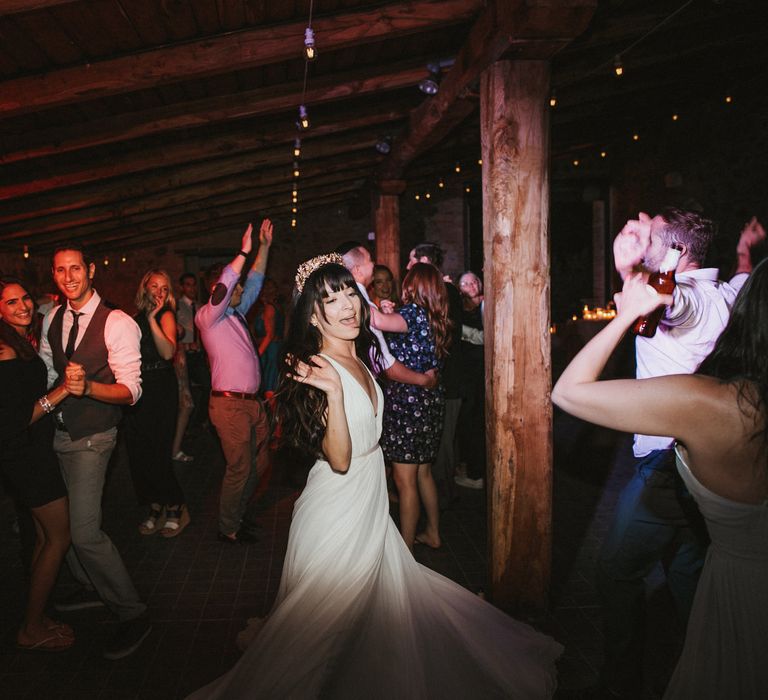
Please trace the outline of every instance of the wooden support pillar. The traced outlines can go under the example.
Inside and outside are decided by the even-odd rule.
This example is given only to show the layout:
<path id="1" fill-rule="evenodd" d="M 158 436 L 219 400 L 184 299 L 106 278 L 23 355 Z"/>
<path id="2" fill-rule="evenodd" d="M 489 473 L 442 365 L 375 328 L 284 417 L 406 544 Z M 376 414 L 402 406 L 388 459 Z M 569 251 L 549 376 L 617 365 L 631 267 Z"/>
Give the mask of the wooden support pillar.
<path id="1" fill-rule="evenodd" d="M 548 61 L 504 60 L 495 63 L 482 74 L 480 89 L 484 237 L 485 299 L 486 405 L 488 432 L 488 514 L 490 585 L 492 602 L 503 609 L 540 608 L 546 604 L 551 564 L 552 432 L 550 332 L 550 269 L 548 227 L 549 192 L 548 171 L 548 125 L 549 65 Z"/>
<path id="2" fill-rule="evenodd" d="M 385 180 L 379 182 L 378 192 L 374 194 L 373 208 L 376 249 L 376 262 L 387 266 L 392 272 L 395 280 L 399 285 L 400 277 L 400 233 L 399 210 L 399 197 L 405 191 L 406 183 L 402 180 Z"/>

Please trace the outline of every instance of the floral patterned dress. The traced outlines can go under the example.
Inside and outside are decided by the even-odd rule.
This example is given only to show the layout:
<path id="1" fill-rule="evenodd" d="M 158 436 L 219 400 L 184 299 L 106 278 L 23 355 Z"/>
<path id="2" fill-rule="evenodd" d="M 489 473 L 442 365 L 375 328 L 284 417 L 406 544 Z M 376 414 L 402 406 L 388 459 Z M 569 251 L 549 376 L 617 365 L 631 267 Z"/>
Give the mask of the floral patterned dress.
<path id="1" fill-rule="evenodd" d="M 392 381 L 385 385 L 385 401 L 381 444 L 387 459 L 400 463 L 431 463 L 436 455 L 441 438 L 444 406 L 444 393 L 442 385 L 433 390 Z M 434 368 L 439 369 L 441 365 L 436 356 L 434 339 L 426 312 L 423 308 L 412 303 L 398 310 L 408 325 L 408 332 L 399 334 L 387 334 L 386 339 L 392 355 L 410 369 L 422 373 Z"/>

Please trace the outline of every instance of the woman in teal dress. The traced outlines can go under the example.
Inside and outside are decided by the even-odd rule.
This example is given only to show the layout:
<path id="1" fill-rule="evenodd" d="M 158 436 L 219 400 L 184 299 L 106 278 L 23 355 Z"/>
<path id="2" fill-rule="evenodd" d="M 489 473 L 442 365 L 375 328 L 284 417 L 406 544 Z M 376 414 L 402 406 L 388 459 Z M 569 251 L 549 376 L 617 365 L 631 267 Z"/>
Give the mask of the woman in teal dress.
<path id="1" fill-rule="evenodd" d="M 284 324 L 284 316 L 277 303 L 277 287 L 274 281 L 270 279 L 265 279 L 259 298 L 262 308 L 254 320 L 254 333 L 259 342 L 257 348 L 261 362 L 261 392 L 268 397 L 274 392 L 278 381 L 279 358 L 283 342 Z"/>

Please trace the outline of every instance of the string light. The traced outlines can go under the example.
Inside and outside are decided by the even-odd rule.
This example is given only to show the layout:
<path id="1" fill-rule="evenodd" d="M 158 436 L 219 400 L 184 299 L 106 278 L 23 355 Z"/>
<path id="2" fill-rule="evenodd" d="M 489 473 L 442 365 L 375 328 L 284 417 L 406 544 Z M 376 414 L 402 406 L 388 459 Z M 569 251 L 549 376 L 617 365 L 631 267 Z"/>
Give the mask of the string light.
<path id="1" fill-rule="evenodd" d="M 416 201 L 419 201 L 420 199 L 420 194 L 416 193 L 414 198 L 415 198 Z"/>
<path id="2" fill-rule="evenodd" d="M 640 137 L 638 133 L 634 133 L 632 136 L 633 141 L 637 142 L 638 140 L 639 142 Z"/>
<path id="3" fill-rule="evenodd" d="M 124 263 L 127 261 L 127 258 L 125 254 L 124 253 L 121 257 L 121 262 Z"/>
<path id="4" fill-rule="evenodd" d="M 442 190 L 445 186 L 445 184 L 442 178 L 441 178 L 438 183 L 438 187 Z"/>
<path id="5" fill-rule="evenodd" d="M 293 174 L 294 178 L 298 178 L 300 174 L 299 165 L 298 161 L 294 161 L 293 166 Z"/>
<path id="6" fill-rule="evenodd" d="M 431 198 L 431 194 L 428 192 L 424 194 L 426 200 Z"/>
<path id="7" fill-rule="evenodd" d="M 466 185 L 465 188 L 465 193 L 470 193 L 471 191 L 471 187 L 468 185 Z"/>
<path id="8" fill-rule="evenodd" d="M 673 121 L 677 121 L 679 120 L 679 116 L 677 113 L 673 113 L 675 114 L 672 114 L 672 119 Z"/>
<path id="9" fill-rule="evenodd" d="M 297 214 L 298 210 L 299 209 L 295 206 L 294 205 L 291 209 L 292 214 Z"/>
<path id="10" fill-rule="evenodd" d="M 619 54 L 617 54 L 614 59 L 614 71 L 616 76 L 619 77 L 623 75 L 624 71 L 623 65 Z"/>
<path id="11" fill-rule="evenodd" d="M 23 247 L 23 255 L 24 259 L 29 259 L 30 254 L 29 253 L 28 245 L 25 244 Z"/>
<path id="12" fill-rule="evenodd" d="M 109 264 L 109 258 L 107 257 L 105 257 L 103 262 L 104 266 L 108 266 Z"/>
<path id="13" fill-rule="evenodd" d="M 549 105 L 551 108 L 555 108 L 557 104 L 557 97 L 554 88 L 551 92 L 549 100 Z"/>
<path id="14" fill-rule="evenodd" d="M 298 129 L 305 130 L 309 129 L 310 123 L 306 106 L 302 103 L 299 107 L 299 117 L 297 123 Z"/>
<path id="15" fill-rule="evenodd" d="M 608 153 L 604 150 L 600 152 L 600 157 L 602 158 L 606 158 L 607 154 Z"/>
<path id="16" fill-rule="evenodd" d="M 316 49 L 313 29 L 309 26 L 305 29 L 304 48 L 304 53 L 306 60 L 311 61 L 315 59 L 317 54 Z"/>
<path id="17" fill-rule="evenodd" d="M 460 162 L 456 162 L 455 167 L 454 169 L 456 173 L 460 173 L 461 171 L 461 167 Z"/>
<path id="18" fill-rule="evenodd" d="M 292 201 L 295 205 L 298 201 L 298 197 L 296 192 L 294 192 L 292 196 Z"/>
<path id="19" fill-rule="evenodd" d="M 297 224 L 297 222 L 296 218 L 292 218 L 291 221 L 291 226 L 292 228 L 296 228 Z"/>
<path id="20" fill-rule="evenodd" d="M 481 157 L 477 162 L 478 165 L 481 166 L 483 165 L 483 161 Z"/>
<path id="21" fill-rule="evenodd" d="M 727 95 L 725 98 L 725 102 L 730 105 L 733 101 L 733 99 L 731 95 Z"/>
<path id="22" fill-rule="evenodd" d="M 581 162 L 577 159 L 574 159 L 572 162 L 572 163 L 574 167 L 578 167 L 580 163 Z"/>
<path id="23" fill-rule="evenodd" d="M 301 154 L 301 139 L 297 137 L 294 141 L 293 154 L 294 158 L 299 158 Z"/>

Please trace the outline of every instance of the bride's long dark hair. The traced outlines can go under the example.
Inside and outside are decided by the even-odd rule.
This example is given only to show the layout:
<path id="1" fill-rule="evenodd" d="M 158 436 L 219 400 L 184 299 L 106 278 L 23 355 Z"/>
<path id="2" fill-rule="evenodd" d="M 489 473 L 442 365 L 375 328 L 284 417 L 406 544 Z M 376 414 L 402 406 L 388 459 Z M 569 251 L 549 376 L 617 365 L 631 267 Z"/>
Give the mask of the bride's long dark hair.
<path id="1" fill-rule="evenodd" d="M 768 449 L 768 260 L 764 260 L 755 269 L 740 292 L 732 310 L 729 321 L 710 354 L 701 364 L 696 373 L 716 378 L 725 383 L 741 384 L 738 398 L 740 407 L 745 416 L 754 412 L 758 417 L 758 428 L 753 437 L 761 438 Z"/>
<path id="2" fill-rule="evenodd" d="M 331 263 L 320 266 L 308 277 L 300 294 L 295 297 L 287 334 L 283 347 L 284 355 L 280 365 L 280 376 L 276 395 L 278 412 L 283 439 L 294 447 L 315 457 L 322 457 L 322 443 L 326 426 L 327 398 L 324 392 L 290 378 L 288 374 L 294 374 L 298 361 L 308 362 L 310 357 L 321 352 L 322 334 L 311 322 L 312 314 L 318 312 L 325 317 L 323 301 L 329 294 L 346 288 L 359 289 L 350 272 L 342 265 Z M 361 299 L 361 321 L 360 332 L 355 341 L 357 355 L 375 375 L 380 359 L 380 350 L 376 337 L 370 330 L 370 309 L 365 299 Z"/>

